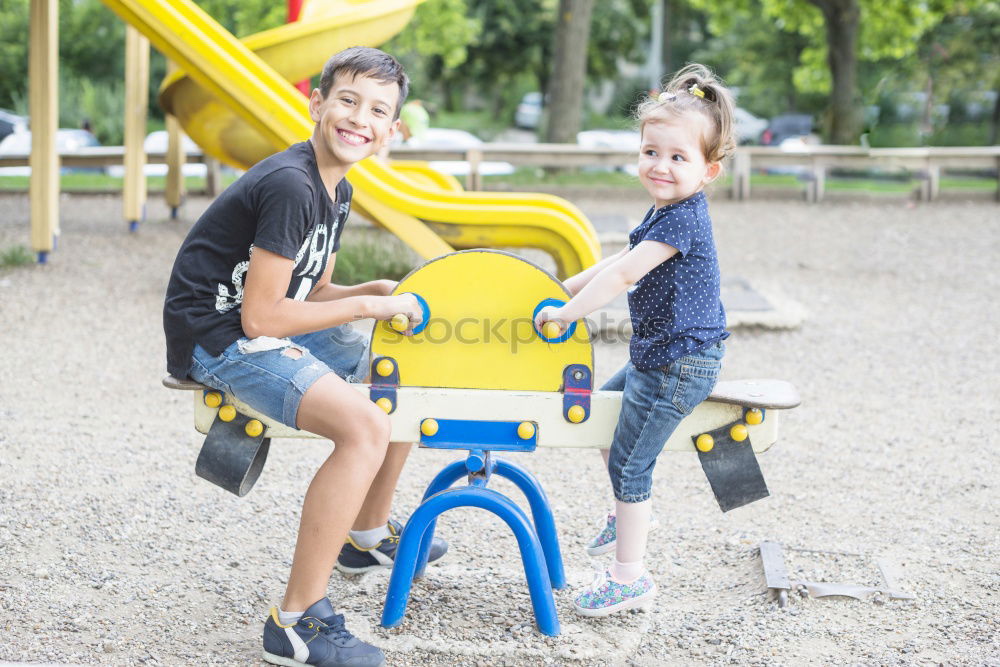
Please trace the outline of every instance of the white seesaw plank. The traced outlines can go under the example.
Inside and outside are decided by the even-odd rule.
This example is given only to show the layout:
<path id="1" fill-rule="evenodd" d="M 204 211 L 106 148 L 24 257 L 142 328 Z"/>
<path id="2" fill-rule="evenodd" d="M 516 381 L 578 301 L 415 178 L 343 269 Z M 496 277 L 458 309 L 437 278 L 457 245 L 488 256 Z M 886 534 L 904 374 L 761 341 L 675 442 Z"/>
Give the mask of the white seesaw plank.
<path id="1" fill-rule="evenodd" d="M 598 391 L 591 394 L 591 410 L 589 419 L 576 425 L 563 418 L 563 394 L 554 392 L 399 387 L 397 391 L 397 407 L 390 416 L 393 442 L 420 442 L 420 422 L 425 418 L 497 421 L 529 421 L 537 423 L 538 447 L 585 448 L 604 448 L 610 445 L 621 407 L 621 392 Z M 700 405 L 686 418 L 665 445 L 667 451 L 695 451 L 691 438 L 742 418 L 745 405 L 753 400 L 742 387 L 732 387 Z M 225 400 L 242 413 L 259 419 L 266 426 L 266 436 L 272 438 L 315 438 L 320 436 L 291 428 L 274 421 L 228 395 Z M 766 409 L 766 417 L 760 425 L 747 425 L 754 452 L 764 452 L 777 441 L 779 409 Z M 204 404 L 201 391 L 194 394 L 196 430 L 206 434 L 219 411 Z M 763 404 L 793 407 L 799 402 L 791 385 L 780 383 L 792 389 L 790 395 L 787 391 L 776 401 L 768 402 L 766 394 L 759 387 L 755 394 Z M 357 390 L 367 395 L 370 386 L 357 383 Z"/>

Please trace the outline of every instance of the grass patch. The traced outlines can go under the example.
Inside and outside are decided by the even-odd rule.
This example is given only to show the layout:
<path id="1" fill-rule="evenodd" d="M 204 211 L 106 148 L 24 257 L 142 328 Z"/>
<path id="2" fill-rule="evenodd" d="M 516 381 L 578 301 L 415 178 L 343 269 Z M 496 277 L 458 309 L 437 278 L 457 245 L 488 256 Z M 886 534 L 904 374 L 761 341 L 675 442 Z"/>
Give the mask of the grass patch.
<path id="1" fill-rule="evenodd" d="M 517 168 L 514 173 L 506 175 L 484 176 L 483 180 L 484 184 L 495 187 L 515 187 L 522 186 L 539 187 L 548 185 L 561 186 L 592 186 L 625 187 L 631 186 L 640 187 L 638 178 L 622 171 L 576 170 L 555 170 L 547 171 L 541 168 L 527 167 Z"/>
<path id="2" fill-rule="evenodd" d="M 35 262 L 35 255 L 25 247 L 21 245 L 16 245 L 0 251 L 0 269 L 11 268 L 28 265 Z"/>
<path id="3" fill-rule="evenodd" d="M 435 127 L 455 129 L 467 131 L 485 141 L 490 141 L 509 127 L 509 123 L 497 118 L 491 111 L 473 111 L 451 112 L 441 110 L 434 114 L 431 125 Z"/>
<path id="4" fill-rule="evenodd" d="M 123 190 L 123 178 L 110 176 L 100 172 L 69 172 L 60 174 L 60 188 L 65 191 L 90 191 Z M 0 176 L 0 191 L 28 191 L 30 176 Z M 185 177 L 185 186 L 188 191 L 203 191 L 206 186 L 206 178 L 196 177 Z M 146 178 L 147 189 L 153 191 L 166 189 L 166 178 L 162 176 L 150 176 Z M 233 173 L 223 172 L 220 179 L 222 188 L 226 187 L 236 180 L 237 176 Z"/>
<path id="5" fill-rule="evenodd" d="M 397 238 L 386 235 L 356 235 L 352 241 L 343 243 L 337 253 L 332 282 L 344 285 L 352 285 L 379 279 L 400 280 L 414 268 L 419 262 L 415 255 Z"/>
<path id="6" fill-rule="evenodd" d="M 579 170 L 553 170 L 548 172 L 542 168 L 518 168 L 513 174 L 483 177 L 484 184 L 491 189 L 543 188 L 547 186 L 578 187 L 641 188 L 638 178 L 622 171 Z M 884 177 L 845 176 L 827 175 L 826 188 L 833 191 L 864 191 L 894 193 L 908 193 L 919 183 L 918 177 L 901 174 L 892 178 Z M 956 175 L 952 177 L 942 177 L 940 184 L 942 190 L 961 190 L 981 192 L 996 190 L 997 184 L 995 178 Z M 796 174 L 752 173 L 751 178 L 751 187 L 805 188 L 805 181 Z M 716 191 L 728 188 L 731 184 L 731 174 L 727 173 L 713 185 Z"/>

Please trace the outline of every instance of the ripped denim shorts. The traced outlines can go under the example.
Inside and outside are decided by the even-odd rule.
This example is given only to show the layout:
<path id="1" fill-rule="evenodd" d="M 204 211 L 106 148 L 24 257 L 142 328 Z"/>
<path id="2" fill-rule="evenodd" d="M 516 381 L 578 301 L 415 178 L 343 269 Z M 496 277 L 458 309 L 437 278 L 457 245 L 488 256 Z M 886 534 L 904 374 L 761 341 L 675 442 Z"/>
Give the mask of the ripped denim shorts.
<path id="1" fill-rule="evenodd" d="M 293 428 L 297 428 L 297 412 L 303 395 L 315 381 L 330 371 L 349 382 L 364 382 L 368 376 L 369 352 L 368 338 L 346 324 L 321 331 L 281 339 L 266 337 L 251 339 L 244 337 L 231 344 L 218 356 L 212 356 L 199 345 L 195 346 L 189 375 L 194 380 L 212 388 L 231 394 L 260 412 Z"/>

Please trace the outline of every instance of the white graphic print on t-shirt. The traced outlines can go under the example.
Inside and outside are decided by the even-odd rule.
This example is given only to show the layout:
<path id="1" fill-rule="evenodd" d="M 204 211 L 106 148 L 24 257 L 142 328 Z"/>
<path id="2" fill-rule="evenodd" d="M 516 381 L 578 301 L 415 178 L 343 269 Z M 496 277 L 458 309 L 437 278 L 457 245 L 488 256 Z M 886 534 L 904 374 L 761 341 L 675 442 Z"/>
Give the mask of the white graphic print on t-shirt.
<path id="1" fill-rule="evenodd" d="M 296 254 L 293 265 L 298 266 L 308 251 L 308 257 L 301 270 L 295 274 L 301 279 L 293 299 L 303 300 L 307 297 L 325 265 L 324 261 L 329 255 L 330 239 L 334 238 L 339 220 L 334 223 L 333 233 L 329 233 L 325 225 L 316 225 L 310 235 L 304 242 Z M 220 314 L 227 312 L 243 302 L 243 281 L 249 265 L 249 260 L 238 263 L 231 274 L 231 283 L 235 291 L 231 292 L 227 284 L 219 282 L 216 300 L 216 309 Z M 250 245 L 249 253 L 252 257 L 254 246 Z"/>
<path id="2" fill-rule="evenodd" d="M 249 265 L 249 260 L 238 263 L 234 268 L 231 277 L 231 282 L 235 290 L 235 294 L 230 292 L 228 286 L 224 283 L 218 283 L 218 292 L 216 298 L 216 310 L 221 314 L 227 312 L 241 303 L 243 299 L 243 280 Z M 250 245 L 250 255 L 252 255 L 254 245 Z"/>

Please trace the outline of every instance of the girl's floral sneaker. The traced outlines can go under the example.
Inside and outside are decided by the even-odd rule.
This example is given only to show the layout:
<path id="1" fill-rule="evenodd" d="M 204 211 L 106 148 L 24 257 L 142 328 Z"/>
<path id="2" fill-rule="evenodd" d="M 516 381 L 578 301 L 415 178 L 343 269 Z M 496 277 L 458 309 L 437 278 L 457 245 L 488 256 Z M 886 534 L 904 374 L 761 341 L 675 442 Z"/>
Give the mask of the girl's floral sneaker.
<path id="1" fill-rule="evenodd" d="M 612 579 L 609 571 L 605 570 L 597 575 L 592 583 L 579 594 L 574 601 L 575 610 L 583 616 L 596 617 L 606 616 L 621 610 L 649 607 L 658 590 L 648 571 L 629 584 L 621 584 Z"/>
<path id="2" fill-rule="evenodd" d="M 587 554 L 591 556 L 598 556 L 614 550 L 616 542 L 616 516 L 613 514 L 608 514 L 606 523 L 597 536 L 593 538 L 586 548 Z M 648 530 L 652 531 L 660 524 L 655 516 L 651 517 Z"/>

